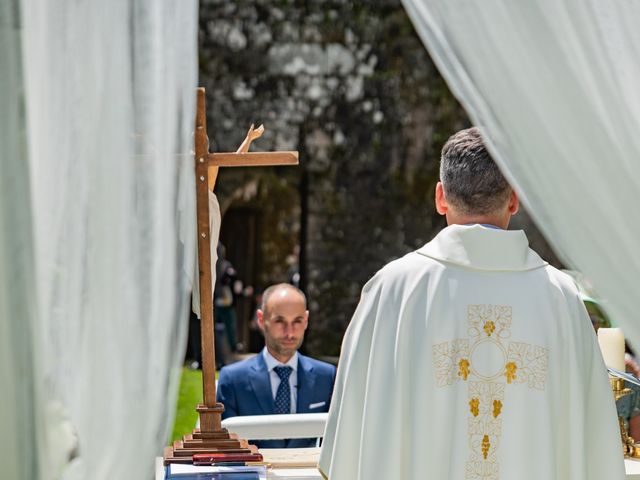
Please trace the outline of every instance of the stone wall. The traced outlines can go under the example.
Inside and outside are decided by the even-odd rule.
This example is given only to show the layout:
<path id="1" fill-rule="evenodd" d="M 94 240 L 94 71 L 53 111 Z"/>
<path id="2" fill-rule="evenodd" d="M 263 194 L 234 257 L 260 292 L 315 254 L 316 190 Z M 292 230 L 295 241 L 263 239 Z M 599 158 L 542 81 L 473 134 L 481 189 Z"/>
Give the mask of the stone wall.
<path id="1" fill-rule="evenodd" d="M 234 203 L 251 204 L 262 212 L 260 247 L 262 255 L 259 283 L 284 280 L 284 264 L 299 238 L 303 286 L 310 300 L 311 324 L 305 347 L 313 354 L 338 355 L 342 335 L 356 306 L 362 286 L 381 266 L 427 242 L 445 223 L 434 211 L 433 198 L 440 148 L 451 133 L 469 125 L 465 114 L 446 87 L 398 1 L 242 1 L 202 0 L 200 15 L 200 84 L 206 86 L 209 109 L 208 125 L 215 150 L 236 150 L 251 122 L 264 123 L 268 130 L 258 144 L 264 150 L 300 150 L 299 168 L 224 170 L 220 176 L 219 195 L 224 209 Z M 263 192 L 275 184 L 289 201 L 277 210 L 266 206 L 270 197 Z M 285 231 L 277 230 L 280 245 L 272 241 L 269 231 L 284 225 Z M 291 233 L 291 241 L 283 239 L 287 227 Z"/>

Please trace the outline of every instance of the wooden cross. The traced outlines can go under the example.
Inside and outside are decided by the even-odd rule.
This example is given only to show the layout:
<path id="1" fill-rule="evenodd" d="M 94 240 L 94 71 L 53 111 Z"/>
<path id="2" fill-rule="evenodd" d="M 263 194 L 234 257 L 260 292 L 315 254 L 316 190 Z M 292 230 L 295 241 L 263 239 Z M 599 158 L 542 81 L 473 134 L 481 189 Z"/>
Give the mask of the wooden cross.
<path id="1" fill-rule="evenodd" d="M 164 453 L 165 463 L 191 463 L 193 454 L 223 452 L 236 453 L 248 453 L 256 450 L 256 446 L 250 446 L 246 440 L 239 439 L 221 426 L 221 416 L 225 406 L 216 402 L 215 367 L 215 347 L 212 290 L 212 284 L 211 241 L 210 234 L 209 189 L 214 189 L 219 167 L 294 165 L 298 164 L 298 151 L 248 153 L 250 142 L 262 134 L 262 127 L 256 130 L 250 129 L 247 137 L 238 151 L 233 153 L 210 153 L 206 125 L 205 88 L 197 88 L 197 107 L 195 127 L 195 160 L 198 250 L 201 326 L 203 393 L 203 403 L 196 406 L 200 419 L 200 429 L 195 429 L 191 435 L 185 435 L 182 441 L 175 441 L 172 447 L 167 447 Z"/>
<path id="2" fill-rule="evenodd" d="M 469 337 L 433 345 L 433 357 L 438 387 L 444 387 L 458 381 L 468 382 L 468 438 L 469 456 L 466 466 L 466 478 L 497 479 L 499 470 L 496 453 L 500 443 L 502 422 L 501 416 L 505 401 L 505 386 L 524 382 L 531 388 L 544 390 L 547 373 L 548 350 L 543 347 L 512 341 L 507 342 L 511 337 L 512 307 L 496 305 L 469 305 L 467 310 L 468 330 Z M 474 360 L 486 357 L 502 361 L 488 363 Z"/>

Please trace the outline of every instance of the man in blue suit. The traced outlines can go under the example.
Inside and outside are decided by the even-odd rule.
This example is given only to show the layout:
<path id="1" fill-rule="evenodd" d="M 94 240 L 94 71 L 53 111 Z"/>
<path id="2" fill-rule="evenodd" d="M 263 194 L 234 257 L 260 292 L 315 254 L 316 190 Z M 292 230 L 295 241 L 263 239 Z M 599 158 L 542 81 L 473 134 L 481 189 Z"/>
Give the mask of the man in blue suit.
<path id="1" fill-rule="evenodd" d="M 224 367 L 220 372 L 217 391 L 217 399 L 225 408 L 222 418 L 246 415 L 305 413 L 328 412 L 336 373 L 335 366 L 299 354 L 298 350 L 303 341 L 308 324 L 308 312 L 304 293 L 290 284 L 278 284 L 267 288 L 263 294 L 262 306 L 257 312 L 258 325 L 264 333 L 265 347 L 261 353 L 249 359 Z M 315 439 L 253 441 L 259 448 L 298 448 L 315 446 Z"/>

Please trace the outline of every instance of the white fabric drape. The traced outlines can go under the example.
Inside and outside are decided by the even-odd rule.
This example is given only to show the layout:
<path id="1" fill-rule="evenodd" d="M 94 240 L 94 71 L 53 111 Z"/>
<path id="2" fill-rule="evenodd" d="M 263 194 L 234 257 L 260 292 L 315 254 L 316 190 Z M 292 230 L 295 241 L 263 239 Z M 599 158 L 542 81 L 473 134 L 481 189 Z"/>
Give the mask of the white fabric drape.
<path id="1" fill-rule="evenodd" d="M 152 477 L 155 459 L 167 441 L 184 347 L 195 241 L 193 158 L 184 154 L 191 151 L 197 68 L 197 2 L 161 0 L 71 1 L 15 0 L 0 3 L 0 156 L 0 382 L 5 392 L 0 401 L 0 424 L 8 446 L 3 449 L 2 471 L 17 479 L 136 479 Z M 73 443 L 68 426 L 77 431 L 78 458 L 65 467 L 65 459 Z"/>
<path id="2" fill-rule="evenodd" d="M 404 5 L 433 59 L 474 122 L 484 130 L 495 158 L 518 191 L 539 227 L 566 262 L 589 277 L 612 317 L 635 346 L 640 347 L 640 324 L 636 312 L 636 284 L 640 269 L 640 258 L 636 239 L 640 237 L 640 224 L 637 213 L 637 196 L 640 191 L 640 69 L 640 3 L 619 0 L 603 2 L 597 0 L 541 0 L 522 2 L 503 0 L 403 0 Z"/>
<path id="3" fill-rule="evenodd" d="M 29 170 L 27 160 L 23 75 L 21 64 L 21 31 L 19 2 L 15 1 L 0 2 L 0 205 L 0 430 L 4 439 L 4 446 L 0 450 L 1 478 L 38 479 L 42 466 L 39 457 L 37 426 L 41 425 L 40 419 L 42 412 L 36 392 L 38 373 L 35 368 L 34 349 L 37 313 L 32 300 L 34 280 L 32 221 L 29 193 Z"/>

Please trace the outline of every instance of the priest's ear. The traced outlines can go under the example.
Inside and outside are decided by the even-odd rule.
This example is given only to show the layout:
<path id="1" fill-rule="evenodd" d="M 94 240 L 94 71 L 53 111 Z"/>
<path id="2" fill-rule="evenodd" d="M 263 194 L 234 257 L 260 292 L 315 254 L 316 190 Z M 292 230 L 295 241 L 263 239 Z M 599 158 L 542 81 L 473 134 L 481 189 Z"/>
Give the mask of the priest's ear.
<path id="1" fill-rule="evenodd" d="M 512 189 L 509 199 L 508 208 L 510 215 L 514 215 L 518 212 L 519 208 L 519 198 L 516 192 Z"/>
<path id="2" fill-rule="evenodd" d="M 435 193 L 435 207 L 437 212 L 441 215 L 446 215 L 448 211 L 448 205 L 446 200 L 443 186 L 442 182 L 438 182 L 436 186 Z"/>

